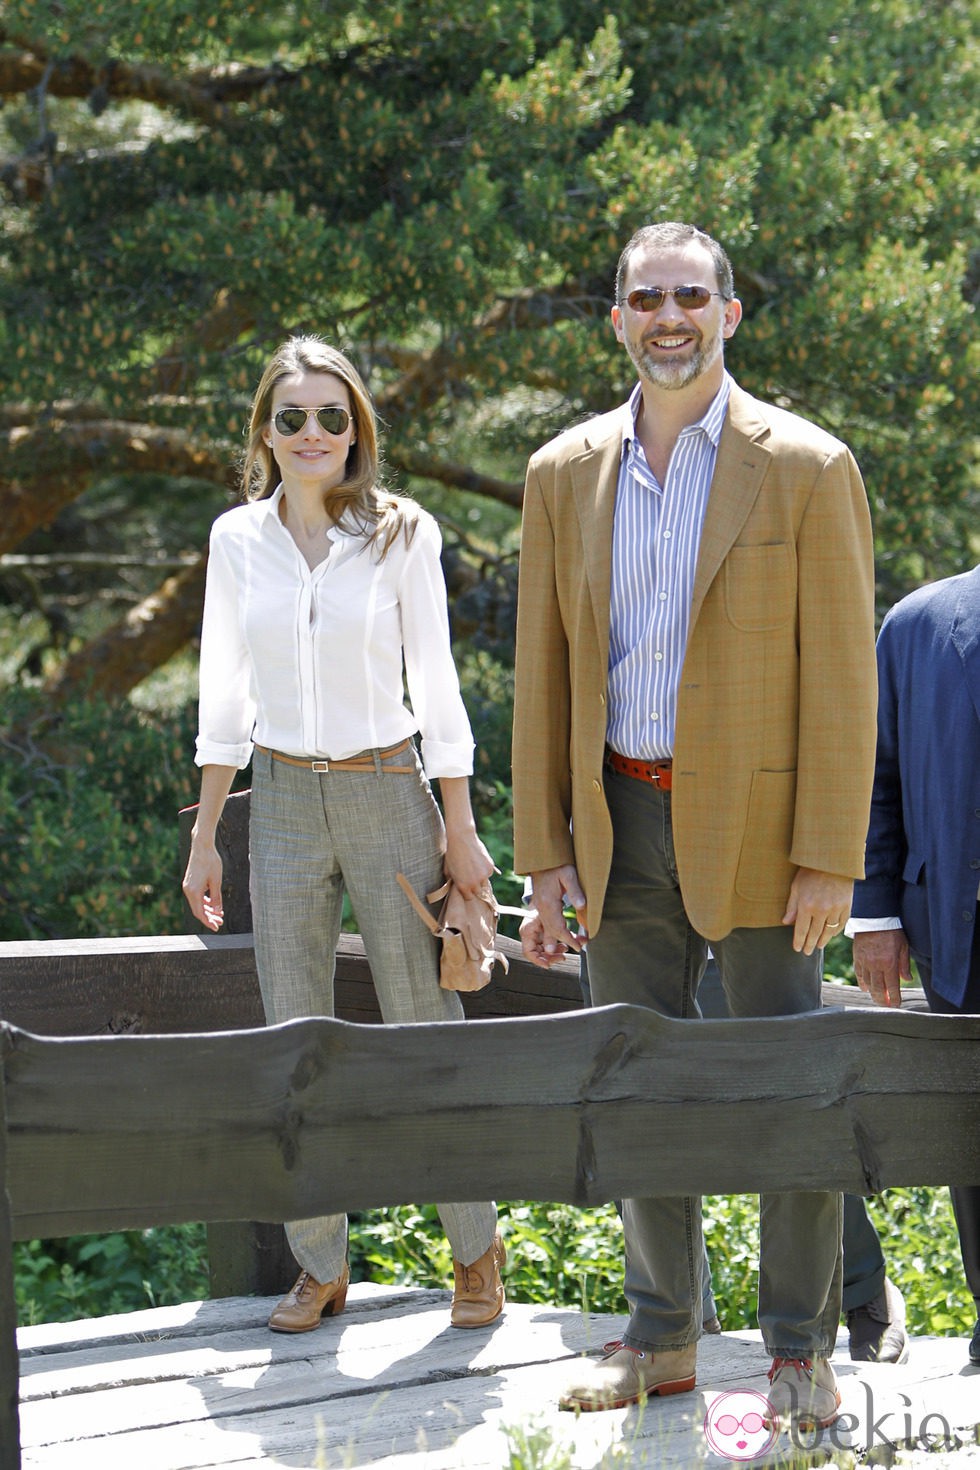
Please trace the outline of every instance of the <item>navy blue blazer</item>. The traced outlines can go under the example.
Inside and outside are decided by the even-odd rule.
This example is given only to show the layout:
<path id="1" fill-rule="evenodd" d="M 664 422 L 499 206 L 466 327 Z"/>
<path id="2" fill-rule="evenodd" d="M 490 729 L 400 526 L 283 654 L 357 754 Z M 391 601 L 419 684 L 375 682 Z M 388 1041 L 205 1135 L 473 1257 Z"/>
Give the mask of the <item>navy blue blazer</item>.
<path id="1" fill-rule="evenodd" d="M 876 764 L 866 856 L 866 878 L 856 884 L 853 914 L 862 917 L 899 916 L 913 951 L 931 963 L 933 989 L 954 1005 L 962 1005 L 968 979 L 980 880 L 980 565 L 970 572 L 921 588 L 899 602 L 884 619 L 878 638 L 879 710 Z"/>

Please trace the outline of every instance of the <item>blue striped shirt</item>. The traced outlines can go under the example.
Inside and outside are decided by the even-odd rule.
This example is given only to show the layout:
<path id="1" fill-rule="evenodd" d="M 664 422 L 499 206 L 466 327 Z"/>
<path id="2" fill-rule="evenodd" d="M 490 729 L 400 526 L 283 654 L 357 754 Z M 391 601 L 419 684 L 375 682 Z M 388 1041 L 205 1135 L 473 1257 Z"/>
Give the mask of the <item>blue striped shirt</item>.
<path id="1" fill-rule="evenodd" d="M 634 430 L 640 399 L 640 384 L 630 398 L 617 491 L 613 537 L 607 741 L 620 754 L 647 760 L 672 759 L 675 729 L 677 693 L 688 636 L 695 569 L 699 551 L 702 526 L 730 393 L 728 374 L 702 420 L 683 429 L 672 453 L 664 486 L 657 482 Z"/>

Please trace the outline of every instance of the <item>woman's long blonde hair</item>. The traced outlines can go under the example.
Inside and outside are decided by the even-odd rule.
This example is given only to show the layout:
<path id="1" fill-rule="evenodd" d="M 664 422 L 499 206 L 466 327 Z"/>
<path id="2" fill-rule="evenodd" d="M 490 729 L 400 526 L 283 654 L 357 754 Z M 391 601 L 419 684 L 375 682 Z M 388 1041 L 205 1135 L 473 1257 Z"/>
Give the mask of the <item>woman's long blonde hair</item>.
<path id="1" fill-rule="evenodd" d="M 355 434 L 348 456 L 343 482 L 324 494 L 330 517 L 336 522 L 349 510 L 371 544 L 377 546 L 382 558 L 401 532 L 410 543 L 417 523 L 417 507 L 414 502 L 386 491 L 381 483 L 380 450 L 376 414 L 368 391 L 356 368 L 345 355 L 315 335 L 293 336 L 281 344 L 267 364 L 253 399 L 241 479 L 244 500 L 269 499 L 281 481 L 280 468 L 265 437 L 272 419 L 272 401 L 277 386 L 285 379 L 308 373 L 329 373 L 344 382 L 349 391 Z"/>

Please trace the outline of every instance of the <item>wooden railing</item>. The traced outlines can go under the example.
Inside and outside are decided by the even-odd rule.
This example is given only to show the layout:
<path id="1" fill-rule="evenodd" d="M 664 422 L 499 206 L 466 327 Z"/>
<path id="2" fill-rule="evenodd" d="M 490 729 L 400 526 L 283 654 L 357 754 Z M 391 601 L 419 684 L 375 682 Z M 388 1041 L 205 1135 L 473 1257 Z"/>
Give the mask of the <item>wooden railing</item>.
<path id="1" fill-rule="evenodd" d="M 691 1024 L 622 1005 L 583 1012 L 576 968 L 567 963 L 546 974 L 523 962 L 513 941 L 501 941 L 512 960 L 510 974 L 463 1001 L 471 1023 L 381 1027 L 360 940 L 345 936 L 338 958 L 338 1020 L 312 1019 L 264 1029 L 250 935 L 0 944 L 0 1164 L 6 1189 L 0 1202 L 0 1466 L 19 1467 L 12 1239 L 194 1222 L 268 1222 L 425 1199 L 541 1199 L 591 1205 L 632 1194 L 721 1193 L 824 1188 L 864 1194 L 897 1185 L 974 1183 L 980 1175 L 980 1019 L 841 1007 L 864 998 L 850 987 L 824 986 L 830 1009 L 800 1017 Z M 283 1282 L 258 1287 L 238 1256 L 228 1274 L 234 1289 L 276 1290 Z"/>

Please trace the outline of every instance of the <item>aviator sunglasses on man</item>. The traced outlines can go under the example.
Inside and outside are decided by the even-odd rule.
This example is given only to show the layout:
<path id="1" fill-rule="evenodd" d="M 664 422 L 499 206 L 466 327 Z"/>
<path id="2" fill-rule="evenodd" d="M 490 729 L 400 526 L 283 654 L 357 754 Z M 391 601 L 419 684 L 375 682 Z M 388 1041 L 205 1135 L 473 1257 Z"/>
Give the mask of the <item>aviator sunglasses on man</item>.
<path id="1" fill-rule="evenodd" d="M 667 296 L 671 296 L 678 307 L 686 311 L 704 308 L 713 296 L 723 297 L 723 293 L 711 290 L 701 285 L 683 285 L 673 288 L 664 288 L 657 286 L 640 286 L 630 291 L 625 298 L 626 304 L 636 312 L 656 312 L 663 304 Z"/>
<path id="2" fill-rule="evenodd" d="M 339 436 L 346 431 L 352 418 L 346 409 L 336 406 L 327 406 L 314 409 L 294 407 L 281 409 L 274 415 L 273 422 L 278 433 L 284 437 L 292 437 L 305 429 L 310 416 L 315 414 L 319 426 L 329 434 Z"/>

